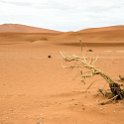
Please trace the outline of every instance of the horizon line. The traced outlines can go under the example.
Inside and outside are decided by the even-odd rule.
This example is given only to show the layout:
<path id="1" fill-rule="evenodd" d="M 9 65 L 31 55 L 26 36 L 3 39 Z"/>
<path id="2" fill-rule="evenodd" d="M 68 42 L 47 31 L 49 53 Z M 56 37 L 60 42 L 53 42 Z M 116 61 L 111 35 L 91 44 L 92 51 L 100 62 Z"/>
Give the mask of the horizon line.
<path id="1" fill-rule="evenodd" d="M 67 31 L 59 30 L 51 28 L 44 27 L 32 25 L 25 24 L 19 23 L 0 23 L 0 26 L 5 25 L 14 25 L 27 26 L 29 27 L 42 29 L 55 31 L 62 32 L 66 32 L 64 33 L 69 32 L 76 32 L 90 29 L 97 29 L 104 28 L 115 27 L 124 26 L 124 25 L 120 24 L 121 25 L 111 25 L 101 26 L 97 26 L 85 28 L 83 28 L 79 30 L 78 29 L 76 30 L 69 30 Z"/>

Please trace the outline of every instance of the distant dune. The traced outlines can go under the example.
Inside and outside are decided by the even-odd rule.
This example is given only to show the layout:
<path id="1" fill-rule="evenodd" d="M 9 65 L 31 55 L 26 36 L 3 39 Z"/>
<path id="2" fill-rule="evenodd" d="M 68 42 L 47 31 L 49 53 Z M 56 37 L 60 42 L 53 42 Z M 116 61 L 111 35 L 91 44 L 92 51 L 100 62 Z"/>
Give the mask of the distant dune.
<path id="1" fill-rule="evenodd" d="M 65 45 L 71 45 L 75 46 L 80 45 L 80 40 L 84 43 L 98 43 L 102 44 L 107 43 L 115 43 L 124 44 L 124 26 L 114 26 L 108 27 L 96 28 L 86 29 L 75 32 L 61 32 L 47 29 L 31 27 L 29 26 L 14 24 L 3 24 L 5 25 L 0 25 L 0 41 L 11 41 L 11 42 L 15 41 L 19 42 L 17 41 L 41 41 L 43 40 L 48 41 L 52 41 L 56 44 Z"/>
<path id="2" fill-rule="evenodd" d="M 113 26 L 109 27 L 97 28 L 89 29 L 77 32 L 80 34 L 80 32 L 82 37 L 83 35 L 85 40 L 86 38 L 86 41 L 98 42 L 109 43 L 107 42 L 114 43 L 124 43 L 124 26 Z"/>
<path id="3" fill-rule="evenodd" d="M 59 38 L 59 41 L 66 41 L 66 44 L 75 43 L 79 43 L 79 40 L 82 40 L 82 42 L 91 43 L 124 43 L 124 26 L 111 26 L 111 27 L 95 28 L 88 29 L 82 30 L 75 32 L 70 32 L 64 33 L 59 35 L 57 39 L 56 37 L 57 41 Z"/>
<path id="4" fill-rule="evenodd" d="M 40 28 L 33 27 L 24 25 L 16 24 L 2 24 L 4 25 L 0 25 L 0 33 L 60 33 L 57 31 L 51 30 Z"/>
<path id="5" fill-rule="evenodd" d="M 80 32 L 85 33 L 94 32 L 98 32 L 111 31 L 124 31 L 124 26 L 122 25 L 118 26 L 113 26 L 107 27 L 95 28 L 91 28 L 83 30 L 77 31 Z"/>

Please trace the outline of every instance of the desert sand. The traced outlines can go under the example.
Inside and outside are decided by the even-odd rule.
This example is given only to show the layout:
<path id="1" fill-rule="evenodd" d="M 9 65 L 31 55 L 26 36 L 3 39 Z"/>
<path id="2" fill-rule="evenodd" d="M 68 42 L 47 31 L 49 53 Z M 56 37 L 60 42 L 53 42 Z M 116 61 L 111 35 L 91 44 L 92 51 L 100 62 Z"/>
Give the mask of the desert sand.
<path id="1" fill-rule="evenodd" d="M 82 52 L 84 56 L 99 57 L 95 65 L 102 70 L 112 77 L 115 80 L 119 80 L 118 75 L 124 75 L 124 26 L 116 26 L 104 28 L 93 29 L 89 29 L 76 32 L 60 32 L 44 29 L 39 29 L 25 26 L 17 25 L 10 25 L 1 25 L 0 28 L 0 123 L 3 124 L 84 124 L 124 124 L 124 101 L 119 101 L 116 103 L 112 103 L 104 105 L 98 105 L 99 102 L 107 99 L 98 93 L 98 88 L 108 88 L 107 83 L 100 77 L 96 77 L 89 79 L 85 85 L 80 82 L 79 70 L 75 69 L 66 69 L 62 67 L 69 64 L 65 62 L 60 54 L 60 50 L 66 55 L 70 55 L 74 54 L 81 55 L 80 41 L 82 41 L 83 52 Z M 87 90 L 88 86 L 94 81 L 96 82 Z M 89 49 L 92 49 L 92 52 L 89 52 Z"/>

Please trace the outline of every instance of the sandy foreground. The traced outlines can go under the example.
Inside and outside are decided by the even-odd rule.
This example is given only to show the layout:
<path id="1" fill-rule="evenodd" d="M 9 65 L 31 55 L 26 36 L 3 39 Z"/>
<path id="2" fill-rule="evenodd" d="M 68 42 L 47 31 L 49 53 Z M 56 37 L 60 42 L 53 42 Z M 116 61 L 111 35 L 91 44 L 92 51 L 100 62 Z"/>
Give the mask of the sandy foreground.
<path id="1" fill-rule="evenodd" d="M 98 88 L 102 88 L 107 87 L 106 83 L 101 77 L 96 77 L 89 79 L 85 85 L 82 83 L 80 81 L 79 71 L 75 69 L 66 69 L 62 67 L 69 64 L 65 63 L 61 56 L 59 52 L 62 51 L 64 54 L 69 55 L 76 54 L 80 55 L 80 47 L 79 40 L 83 37 L 77 35 L 74 39 L 72 33 L 66 34 L 27 34 L 12 34 L 6 33 L 4 34 L 0 34 L 0 124 L 84 124 L 124 124 L 124 100 L 120 101 L 117 103 L 113 103 L 105 105 L 98 105 L 99 101 L 107 100 L 103 96 L 98 93 Z M 85 44 L 83 41 L 83 54 L 86 56 L 90 56 L 94 57 L 98 56 L 98 61 L 96 62 L 96 66 L 103 70 L 115 80 L 118 80 L 118 75 L 124 75 L 124 44 L 122 36 L 120 42 L 109 39 L 101 38 L 101 40 L 91 37 L 94 41 L 86 43 L 86 36 L 88 41 L 90 41 L 86 34 L 85 39 Z M 92 81 L 97 81 L 90 89 L 86 90 Z M 89 48 L 93 50 L 93 52 L 88 52 Z M 107 40 L 111 42 L 106 43 Z M 48 57 L 50 54 L 51 58 Z M 112 38 L 115 36 L 113 34 Z"/>

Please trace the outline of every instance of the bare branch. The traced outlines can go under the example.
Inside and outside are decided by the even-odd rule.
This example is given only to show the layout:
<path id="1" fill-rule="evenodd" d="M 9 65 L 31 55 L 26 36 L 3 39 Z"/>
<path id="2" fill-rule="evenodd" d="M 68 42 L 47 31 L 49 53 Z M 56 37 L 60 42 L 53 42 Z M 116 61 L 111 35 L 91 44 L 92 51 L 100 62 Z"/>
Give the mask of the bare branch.
<path id="1" fill-rule="evenodd" d="M 84 67 L 89 70 L 89 73 L 87 74 L 83 74 L 83 71 L 81 71 L 81 79 L 82 77 L 81 81 L 83 81 L 87 78 L 94 77 L 92 76 L 99 75 L 105 79 L 107 83 L 108 83 L 110 88 L 113 95 L 114 96 L 118 95 L 117 96 L 116 98 L 123 99 L 124 97 L 124 93 L 121 89 L 119 84 L 118 83 L 114 83 L 116 82 L 112 79 L 111 78 L 111 77 L 106 74 L 99 69 L 97 68 L 93 65 L 97 60 L 97 58 L 93 59 L 94 58 L 89 59 L 84 56 L 80 56 L 82 57 L 74 55 L 70 56 L 65 56 L 61 51 L 60 53 L 65 61 L 70 62 L 74 61 L 78 62 L 77 64 L 81 65 L 79 66 L 74 66 L 72 67 L 80 68 Z"/>
<path id="2" fill-rule="evenodd" d="M 117 99 L 118 95 L 115 96 L 108 100 L 100 102 L 101 103 L 97 103 L 100 105 L 104 105 L 109 103 L 112 102 L 112 101 Z"/>

